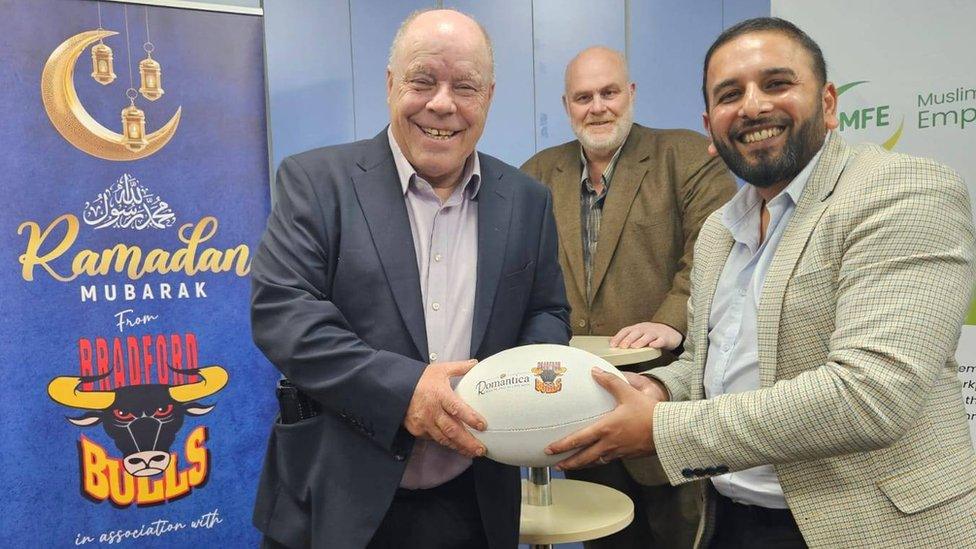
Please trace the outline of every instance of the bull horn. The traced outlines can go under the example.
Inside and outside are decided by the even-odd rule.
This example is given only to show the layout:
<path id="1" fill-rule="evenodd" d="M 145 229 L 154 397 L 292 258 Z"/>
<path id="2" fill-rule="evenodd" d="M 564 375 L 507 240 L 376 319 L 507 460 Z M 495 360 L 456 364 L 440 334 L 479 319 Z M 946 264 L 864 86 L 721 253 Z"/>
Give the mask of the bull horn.
<path id="1" fill-rule="evenodd" d="M 111 407 L 115 400 L 115 391 L 79 391 L 78 388 L 82 382 L 82 378 L 70 376 L 61 376 L 52 380 L 48 386 L 48 395 L 56 402 L 69 407 L 92 410 L 103 410 Z"/>
<path id="2" fill-rule="evenodd" d="M 195 383 L 169 387 L 169 394 L 174 401 L 185 403 L 204 398 L 214 394 L 222 389 L 226 384 L 228 380 L 228 375 L 225 369 L 216 365 L 200 368 L 197 373 L 204 379 Z"/>

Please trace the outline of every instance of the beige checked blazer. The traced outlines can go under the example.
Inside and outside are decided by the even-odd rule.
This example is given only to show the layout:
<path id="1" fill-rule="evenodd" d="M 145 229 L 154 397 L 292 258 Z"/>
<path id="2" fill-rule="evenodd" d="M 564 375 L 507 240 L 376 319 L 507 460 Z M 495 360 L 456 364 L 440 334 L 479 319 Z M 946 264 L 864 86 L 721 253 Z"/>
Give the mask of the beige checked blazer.
<path id="1" fill-rule="evenodd" d="M 768 270 L 758 310 L 760 390 L 704 400 L 702 381 L 706 358 L 710 307 L 717 282 L 733 242 L 717 211 L 704 224 L 696 246 L 689 304 L 689 335 L 681 360 L 648 373 L 665 383 L 675 402 L 659 403 L 654 414 L 654 436 L 660 461 L 671 483 L 676 484 L 765 464 L 774 464 L 786 498 L 807 543 L 813 547 L 973 547 L 976 540 L 976 460 L 963 403 L 954 353 L 974 282 L 976 246 L 968 190 L 958 175 L 933 161 L 892 153 L 873 145 L 850 147 L 832 131 Z M 706 493 L 706 511 L 699 529 L 698 544 L 710 539 L 715 507 Z"/>

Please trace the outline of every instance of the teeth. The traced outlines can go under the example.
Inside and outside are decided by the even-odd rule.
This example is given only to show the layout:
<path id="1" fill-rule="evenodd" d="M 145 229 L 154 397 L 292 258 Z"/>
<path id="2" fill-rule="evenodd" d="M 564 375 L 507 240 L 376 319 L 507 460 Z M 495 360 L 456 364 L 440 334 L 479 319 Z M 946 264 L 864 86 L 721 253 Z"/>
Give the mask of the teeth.
<path id="1" fill-rule="evenodd" d="M 745 143 L 752 143 L 764 140 L 778 135 L 782 132 L 782 128 L 768 128 L 747 134 L 740 139 Z"/>
<path id="2" fill-rule="evenodd" d="M 448 130 L 443 130 L 432 128 L 421 127 L 423 132 L 430 137 L 437 139 L 448 139 L 458 132 Z"/>

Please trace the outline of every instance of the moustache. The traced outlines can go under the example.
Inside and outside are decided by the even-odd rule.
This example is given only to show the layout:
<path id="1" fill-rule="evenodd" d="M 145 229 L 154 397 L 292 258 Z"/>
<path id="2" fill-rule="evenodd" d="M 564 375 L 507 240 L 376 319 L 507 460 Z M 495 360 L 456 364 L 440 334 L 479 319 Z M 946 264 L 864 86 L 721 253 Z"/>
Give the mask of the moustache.
<path id="1" fill-rule="evenodd" d="M 762 127 L 780 126 L 786 128 L 790 127 L 792 123 L 788 117 L 764 117 L 766 118 L 741 121 L 733 125 L 730 129 L 729 133 L 730 137 L 736 139 L 740 138 L 743 134 L 750 132 L 757 128 Z"/>

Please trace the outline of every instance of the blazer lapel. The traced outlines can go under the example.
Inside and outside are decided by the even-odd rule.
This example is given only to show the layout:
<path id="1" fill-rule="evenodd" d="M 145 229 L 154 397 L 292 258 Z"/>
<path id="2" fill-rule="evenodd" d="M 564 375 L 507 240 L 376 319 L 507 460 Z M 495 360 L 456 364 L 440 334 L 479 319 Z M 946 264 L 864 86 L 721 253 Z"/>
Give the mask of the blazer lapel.
<path id="1" fill-rule="evenodd" d="M 760 387 L 773 386 L 776 376 L 778 333 L 783 302 L 787 286 L 799 258 L 816 226 L 829 203 L 829 199 L 850 155 L 850 150 L 836 132 L 828 133 L 828 139 L 823 152 L 801 196 L 794 213 L 786 227 L 767 272 L 757 313 L 758 350 L 760 367 Z"/>
<path id="2" fill-rule="evenodd" d="M 512 212 L 511 188 L 502 182 L 502 173 L 496 173 L 492 170 L 490 162 L 484 162 L 485 158 L 481 157 L 482 184 L 478 194 L 478 240 L 476 289 L 471 338 L 471 356 L 476 356 L 484 337 L 489 321 L 503 266 Z"/>
<path id="3" fill-rule="evenodd" d="M 553 215 L 558 221 L 557 230 L 561 247 L 565 252 L 570 273 L 563 273 L 567 280 L 572 280 L 584 302 L 587 298 L 585 288 L 585 271 L 583 262 L 581 218 L 581 190 L 580 185 L 581 167 L 577 148 L 573 148 L 574 153 L 567 155 L 556 167 L 555 177 L 551 188 L 553 196 Z"/>
<path id="4" fill-rule="evenodd" d="M 702 230 L 699 236 L 704 254 L 696 256 L 694 270 L 701 270 L 702 291 L 695 291 L 694 312 L 694 325 L 688 328 L 695 333 L 689 333 L 689 337 L 693 337 L 696 344 L 694 356 L 695 364 L 694 371 L 695 375 L 691 387 L 693 400 L 704 398 L 703 381 L 708 349 L 708 330 L 710 314 L 718 282 L 734 243 L 732 235 L 721 222 L 720 218 L 713 217 Z M 698 300 L 699 295 L 704 299 Z"/>
<path id="5" fill-rule="evenodd" d="M 372 140 L 364 157 L 358 164 L 362 172 L 353 176 L 354 188 L 366 220 L 373 241 L 397 307 L 422 360 L 427 360 L 428 351 L 425 320 L 416 255 L 403 193 L 385 129 Z"/>
<path id="6" fill-rule="evenodd" d="M 648 171 L 648 155 L 644 152 L 651 149 L 642 144 L 641 135 L 631 130 L 631 134 L 622 151 L 607 194 L 604 205 L 596 252 L 593 261 L 593 271 L 591 285 L 592 296 L 587 296 L 587 300 L 596 295 L 605 276 L 612 258 L 620 239 L 621 234 L 637 192 Z"/>

